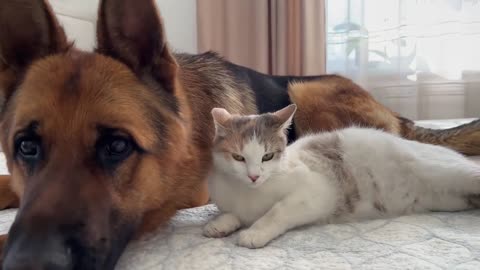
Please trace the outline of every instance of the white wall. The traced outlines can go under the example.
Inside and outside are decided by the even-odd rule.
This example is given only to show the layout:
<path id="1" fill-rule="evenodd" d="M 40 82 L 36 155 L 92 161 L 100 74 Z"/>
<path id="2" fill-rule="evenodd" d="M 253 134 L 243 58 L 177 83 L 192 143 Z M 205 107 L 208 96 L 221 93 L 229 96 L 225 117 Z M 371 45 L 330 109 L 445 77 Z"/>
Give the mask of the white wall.
<path id="1" fill-rule="evenodd" d="M 156 0 L 158 6 L 162 17 L 163 16 L 166 27 L 167 37 L 171 45 L 178 51 L 197 53 L 197 25 L 196 0 Z"/>
<path id="2" fill-rule="evenodd" d="M 76 46 L 82 49 L 91 50 L 95 45 L 95 33 L 98 4 L 99 0 L 49 0 L 60 22 L 64 27 L 70 39 L 75 41 Z M 158 6 L 161 14 L 163 16 L 166 29 L 167 37 L 172 47 L 177 51 L 195 53 L 197 52 L 196 4 L 196 0 L 156 0 Z"/>

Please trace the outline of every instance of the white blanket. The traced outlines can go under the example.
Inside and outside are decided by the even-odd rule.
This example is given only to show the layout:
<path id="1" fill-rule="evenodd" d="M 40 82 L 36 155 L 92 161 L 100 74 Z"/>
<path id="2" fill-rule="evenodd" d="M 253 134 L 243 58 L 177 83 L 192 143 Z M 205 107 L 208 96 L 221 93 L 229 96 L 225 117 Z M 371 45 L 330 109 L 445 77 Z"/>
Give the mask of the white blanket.
<path id="1" fill-rule="evenodd" d="M 117 269 L 126 270 L 148 270 L 152 269 L 167 270 L 196 269 L 200 270 L 235 269 L 241 270 L 262 269 L 396 269 L 400 270 L 413 269 L 449 269 L 476 270 L 480 269 L 480 210 L 455 213 L 435 213 L 424 215 L 405 216 L 389 220 L 376 220 L 357 223 L 318 226 L 314 225 L 292 231 L 282 236 L 263 249 L 251 250 L 235 246 L 236 235 L 221 239 L 209 239 L 201 236 L 201 226 L 218 211 L 214 205 L 203 207 L 181 211 L 177 215 L 166 227 L 142 240 L 130 244 L 120 261 Z M 14 211 L 8 210 L 0 215 L 0 231 L 5 232 L 14 216 Z"/>
<path id="2" fill-rule="evenodd" d="M 422 215 L 407 216 L 386 220 L 376 220 L 356 223 L 321 226 L 309 226 L 289 232 L 274 241 L 264 249 L 252 250 L 235 246 L 236 235 L 222 239 L 207 239 L 201 235 L 201 229 L 205 222 L 217 213 L 216 207 L 212 205 L 181 211 L 166 227 L 140 241 L 131 243 L 122 257 L 117 268 L 123 270 L 136 270 L 159 269 L 171 270 L 192 269 L 236 269 L 240 270 L 263 269 L 415 269 L 465 269 L 480 270 L 480 210 L 454 213 L 434 213 Z M 0 232 L 6 232 L 14 217 L 15 210 L 0 211 Z M 422 122 L 421 124 L 429 127 L 446 128 L 466 121 L 461 120 L 454 122 Z M 5 171 L 4 161 L 0 159 L 1 171 Z"/>
<path id="3" fill-rule="evenodd" d="M 207 239 L 201 235 L 201 226 L 216 213 L 216 206 L 210 206 L 181 211 L 164 231 L 129 246 L 120 263 L 118 269 L 243 269 L 397 269 L 480 269 L 480 211 L 473 211 L 457 213 L 436 213 L 425 215 L 407 216 L 389 220 L 377 220 L 358 223 L 329 225 L 325 226 L 311 226 L 292 231 L 279 238 L 263 249 L 251 250 L 235 246 L 236 235 L 222 239 Z"/>

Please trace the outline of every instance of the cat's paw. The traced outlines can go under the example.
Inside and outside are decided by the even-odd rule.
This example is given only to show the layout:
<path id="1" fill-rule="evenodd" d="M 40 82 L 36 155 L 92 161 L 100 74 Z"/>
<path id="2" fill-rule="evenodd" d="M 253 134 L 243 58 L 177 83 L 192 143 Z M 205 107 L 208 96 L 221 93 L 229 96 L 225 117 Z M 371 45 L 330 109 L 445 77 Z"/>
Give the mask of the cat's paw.
<path id="1" fill-rule="evenodd" d="M 223 228 L 214 222 L 208 222 L 203 229 L 203 235 L 207 237 L 214 238 L 219 238 L 228 236 L 231 232 L 230 231 Z"/>
<path id="2" fill-rule="evenodd" d="M 240 226 L 240 222 L 235 216 L 228 214 L 220 216 L 206 224 L 203 229 L 203 235 L 207 237 L 214 238 L 218 238 L 225 237 L 236 231 Z"/>
<path id="3" fill-rule="evenodd" d="M 266 232 L 260 230 L 249 229 L 242 231 L 239 233 L 238 240 L 237 244 L 240 246 L 253 249 L 257 248 L 261 248 L 268 244 L 272 239 Z"/>

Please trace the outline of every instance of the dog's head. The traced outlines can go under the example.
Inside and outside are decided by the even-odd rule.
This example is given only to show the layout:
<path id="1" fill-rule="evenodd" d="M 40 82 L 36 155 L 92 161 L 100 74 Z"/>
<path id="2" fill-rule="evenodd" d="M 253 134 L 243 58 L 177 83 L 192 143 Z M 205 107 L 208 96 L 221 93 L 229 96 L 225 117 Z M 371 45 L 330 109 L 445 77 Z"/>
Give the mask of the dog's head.
<path id="1" fill-rule="evenodd" d="M 9 0 L 0 2 L 0 64 L 1 142 L 12 178 L 12 186 L 21 199 L 19 211 L 10 232 L 4 254 L 3 269 L 112 269 L 129 240 L 142 224 L 145 213 L 162 209 L 156 220 L 169 217 L 188 195 L 186 183 L 181 182 L 173 175 L 188 157 L 188 117 L 182 88 L 177 79 L 177 63 L 166 45 L 163 27 L 152 0 L 105 0 L 101 2 L 97 27 L 98 47 L 94 54 L 77 50 L 70 44 L 45 0 Z"/>

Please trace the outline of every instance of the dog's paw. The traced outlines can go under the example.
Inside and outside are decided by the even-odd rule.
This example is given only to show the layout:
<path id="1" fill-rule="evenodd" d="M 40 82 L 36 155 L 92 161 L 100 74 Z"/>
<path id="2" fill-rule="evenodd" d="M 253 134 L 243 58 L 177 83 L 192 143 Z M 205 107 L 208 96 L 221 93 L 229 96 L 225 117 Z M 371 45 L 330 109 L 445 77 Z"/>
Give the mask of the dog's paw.
<path id="1" fill-rule="evenodd" d="M 12 190 L 11 186 L 10 185 L 10 181 L 11 181 L 9 176 L 0 176 L 0 210 L 2 210 L 12 208 L 17 208 L 19 204 L 19 200 L 17 196 Z"/>
<path id="2" fill-rule="evenodd" d="M 234 216 L 229 214 L 225 214 L 207 223 L 203 229 L 203 235 L 207 237 L 214 238 L 218 238 L 225 237 L 229 235 L 235 231 L 240 227 L 240 221 Z"/>
<path id="3" fill-rule="evenodd" d="M 253 249 L 257 248 L 261 248 L 268 244 L 272 239 L 266 232 L 260 230 L 248 229 L 243 231 L 242 230 L 239 234 L 238 239 L 238 245 L 244 247 Z"/>

